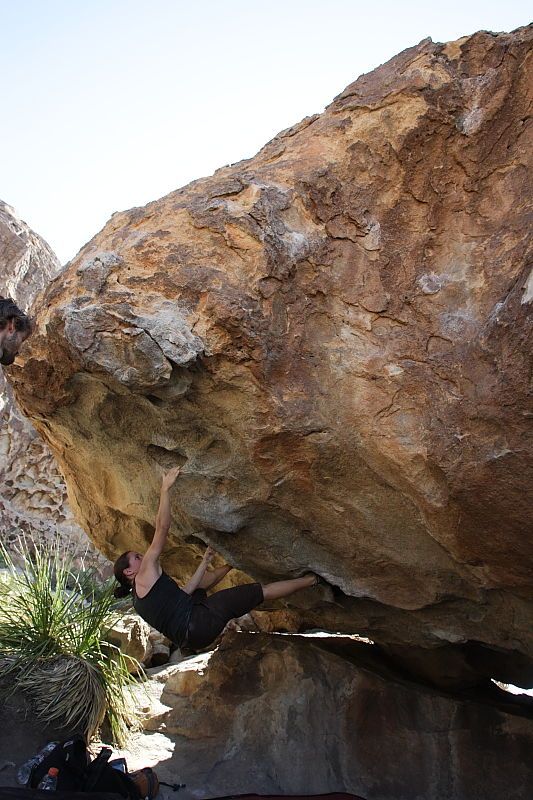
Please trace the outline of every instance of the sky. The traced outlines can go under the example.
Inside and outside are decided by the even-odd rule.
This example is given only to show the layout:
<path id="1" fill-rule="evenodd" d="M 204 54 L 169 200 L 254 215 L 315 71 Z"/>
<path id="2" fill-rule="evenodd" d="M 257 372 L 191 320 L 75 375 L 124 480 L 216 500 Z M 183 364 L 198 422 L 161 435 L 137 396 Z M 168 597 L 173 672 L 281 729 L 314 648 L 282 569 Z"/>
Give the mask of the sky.
<path id="1" fill-rule="evenodd" d="M 142 205 L 230 163 L 253 156 L 273 135 L 311 114 L 318 113 L 353 80 L 428 36 L 443 43 L 480 30 L 509 31 L 530 22 L 526 0 L 448 0 L 443 4 L 412 0 L 262 0 L 41 0 L 0 0 L 0 105 L 3 115 L 0 131 L 0 198 L 14 207 L 21 218 L 44 237 L 64 264 L 106 223 L 112 213 Z"/>

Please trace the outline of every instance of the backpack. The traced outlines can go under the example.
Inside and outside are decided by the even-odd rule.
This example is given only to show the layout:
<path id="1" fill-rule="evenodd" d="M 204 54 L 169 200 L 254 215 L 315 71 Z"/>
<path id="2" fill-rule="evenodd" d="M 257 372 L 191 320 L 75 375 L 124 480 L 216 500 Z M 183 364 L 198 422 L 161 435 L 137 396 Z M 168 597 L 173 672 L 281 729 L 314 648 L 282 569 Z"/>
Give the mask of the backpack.
<path id="1" fill-rule="evenodd" d="M 68 790 L 80 792 L 107 792 L 114 793 L 128 800 L 145 800 L 139 793 L 133 780 L 129 775 L 113 767 L 109 759 L 112 753 L 111 749 L 104 747 L 94 760 L 90 759 L 84 738 L 80 736 L 76 736 L 57 744 L 41 763 L 37 764 L 32 768 L 27 784 L 27 788 L 36 788 L 51 767 L 55 767 L 59 770 L 57 778 L 57 791 L 63 791 Z"/>

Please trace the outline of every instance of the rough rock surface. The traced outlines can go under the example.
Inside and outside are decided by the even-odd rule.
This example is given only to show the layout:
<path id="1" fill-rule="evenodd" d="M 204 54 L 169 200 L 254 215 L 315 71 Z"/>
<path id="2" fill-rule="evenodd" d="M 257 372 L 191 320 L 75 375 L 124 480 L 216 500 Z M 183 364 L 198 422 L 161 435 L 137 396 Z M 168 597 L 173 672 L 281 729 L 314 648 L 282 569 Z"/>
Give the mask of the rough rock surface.
<path id="1" fill-rule="evenodd" d="M 29 309 L 37 296 L 60 271 L 62 267 L 56 256 L 45 240 L 29 228 L 27 224 L 19 218 L 14 209 L 0 199 L 0 295 L 12 297 L 23 311 Z"/>
<path id="2" fill-rule="evenodd" d="M 117 646 L 125 656 L 129 656 L 146 666 L 155 666 L 168 662 L 170 654 L 169 641 L 161 633 L 150 627 L 137 613 L 123 613 L 106 634 L 106 639 Z M 136 672 L 135 664 L 130 664 L 130 672 Z"/>
<path id="3" fill-rule="evenodd" d="M 49 288 L 23 365 L 9 370 L 18 399 L 54 452 L 65 476 L 76 514 L 106 556 L 145 545 L 152 533 L 162 468 L 184 465 L 173 495 L 173 523 L 166 566 L 177 578 L 191 573 L 199 539 L 212 544 L 251 577 L 265 580 L 313 568 L 333 586 L 333 602 L 314 602 L 298 594 L 290 602 L 302 608 L 302 623 L 361 633 L 385 645 L 431 647 L 478 644 L 499 659 L 501 681 L 509 670 L 528 686 L 533 661 L 531 495 L 531 409 L 526 396 L 532 286 L 528 256 L 530 185 L 528 179 L 531 27 L 508 34 L 479 33 L 444 45 L 426 40 L 348 86 L 325 111 L 279 134 L 252 159 L 222 169 L 142 208 L 115 214 Z"/>
<path id="4" fill-rule="evenodd" d="M 529 755 L 533 741 L 533 720 L 473 702 L 427 691 L 355 665 L 316 646 L 291 637 L 245 634 L 228 635 L 218 650 L 161 670 L 147 712 L 146 729 L 163 732 L 177 743 L 173 754 L 162 766 L 181 778 L 198 798 L 245 793 L 306 794 L 348 791 L 372 800 L 501 800 L 522 800 L 533 793 L 533 771 Z"/>
<path id="5" fill-rule="evenodd" d="M 131 614 L 124 614 L 115 622 L 113 626 L 106 634 L 106 639 L 118 647 L 124 655 L 135 659 L 142 664 L 149 663 L 152 653 L 152 642 L 150 638 L 151 627 L 141 618 L 136 613 Z M 136 671 L 132 665 L 130 665 L 130 671 Z"/>
<path id="6" fill-rule="evenodd" d="M 31 534 L 34 540 L 42 542 L 59 536 L 75 557 L 89 554 L 92 562 L 103 568 L 103 559 L 98 558 L 85 533 L 73 517 L 68 505 L 66 487 L 50 450 L 26 417 L 20 413 L 13 398 L 12 390 L 0 367 L 0 538 L 10 548 L 21 532 Z M 28 311 L 40 293 L 59 272 L 61 265 L 47 243 L 27 226 L 6 203 L 0 200 L 0 295 L 12 297 L 23 310 Z"/>

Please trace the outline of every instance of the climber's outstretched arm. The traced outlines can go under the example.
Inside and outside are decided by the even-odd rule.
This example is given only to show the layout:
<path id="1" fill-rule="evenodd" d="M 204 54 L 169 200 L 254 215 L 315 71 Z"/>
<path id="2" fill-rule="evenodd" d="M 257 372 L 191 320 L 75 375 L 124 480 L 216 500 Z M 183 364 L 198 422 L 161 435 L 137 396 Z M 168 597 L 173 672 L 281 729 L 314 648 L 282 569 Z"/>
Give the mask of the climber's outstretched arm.
<path id="1" fill-rule="evenodd" d="M 180 472 L 180 467 L 175 467 L 165 474 L 162 481 L 159 506 L 156 519 L 155 532 L 151 543 L 143 559 L 150 561 L 158 561 L 166 542 L 171 523 L 170 490 L 177 478 Z"/>

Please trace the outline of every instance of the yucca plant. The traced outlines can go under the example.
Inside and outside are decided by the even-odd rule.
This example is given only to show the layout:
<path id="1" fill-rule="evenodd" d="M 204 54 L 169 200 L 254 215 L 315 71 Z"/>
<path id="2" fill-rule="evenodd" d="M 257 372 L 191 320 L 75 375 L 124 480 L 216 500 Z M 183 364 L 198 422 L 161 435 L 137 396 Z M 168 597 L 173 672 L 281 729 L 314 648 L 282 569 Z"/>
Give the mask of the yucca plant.
<path id="1" fill-rule="evenodd" d="M 3 677 L 9 676 L 14 689 L 22 689 L 32 698 L 37 715 L 44 720 L 70 730 L 82 730 L 89 740 L 95 734 L 104 720 L 108 722 L 113 740 L 118 744 L 124 743 L 129 728 L 135 724 L 136 718 L 131 690 L 136 683 L 130 673 L 130 668 L 140 669 L 138 663 L 105 639 L 106 634 L 116 618 L 111 582 L 97 583 L 91 571 L 81 572 L 74 570 L 72 559 L 58 540 L 46 549 L 25 538 L 21 538 L 13 557 L 0 542 L 1 555 L 10 572 L 10 580 L 3 584 L 0 608 L 0 656 Z"/>

